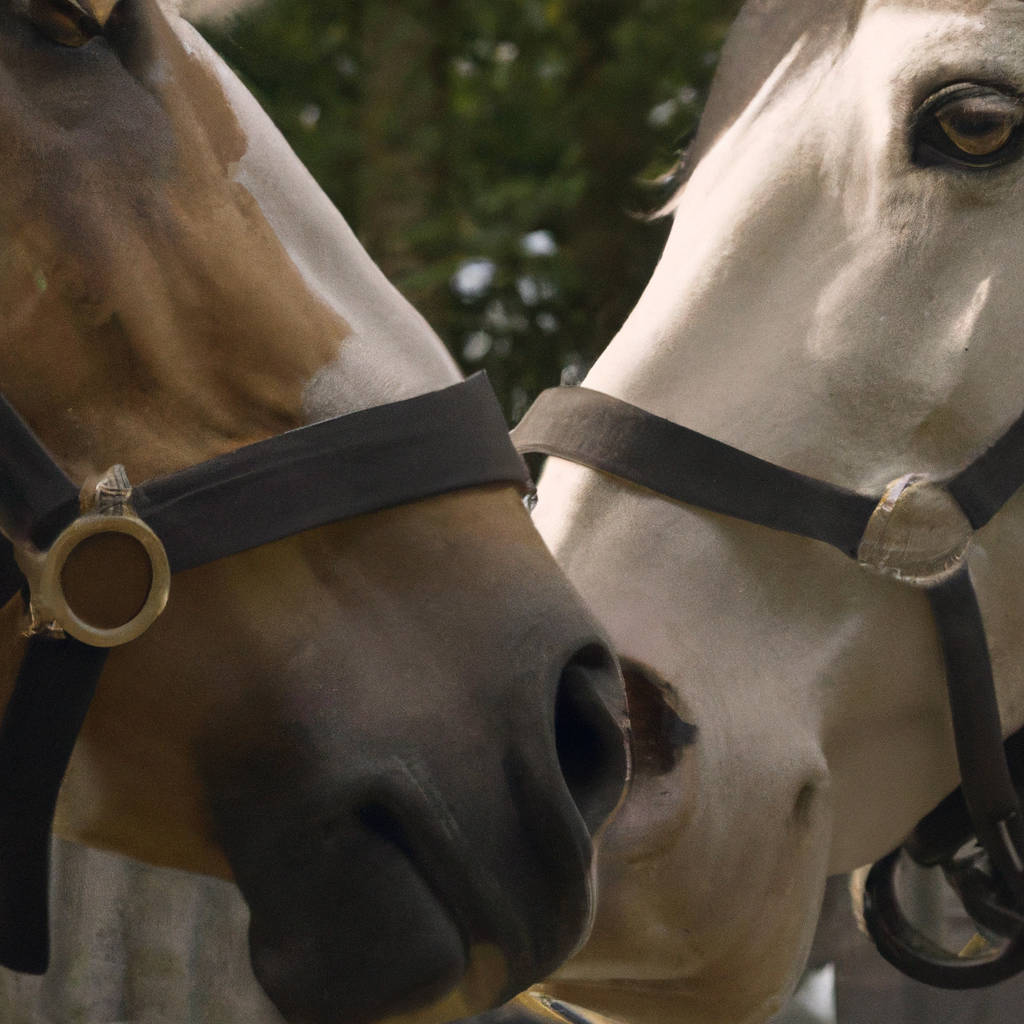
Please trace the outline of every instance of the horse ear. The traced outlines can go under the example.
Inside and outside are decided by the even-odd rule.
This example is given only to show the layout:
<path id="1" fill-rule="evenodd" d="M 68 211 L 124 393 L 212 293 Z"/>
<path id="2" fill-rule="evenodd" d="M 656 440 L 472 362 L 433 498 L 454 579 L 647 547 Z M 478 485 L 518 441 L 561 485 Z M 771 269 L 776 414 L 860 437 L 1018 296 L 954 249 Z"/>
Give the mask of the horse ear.
<path id="1" fill-rule="evenodd" d="M 807 40 L 797 61 L 802 63 L 817 55 L 817 41 L 852 34 L 865 0 L 747 0 L 740 10 L 725 42 L 695 139 L 685 154 L 677 175 L 678 185 L 683 185 L 698 162 L 747 107 L 775 69 L 802 37 Z"/>

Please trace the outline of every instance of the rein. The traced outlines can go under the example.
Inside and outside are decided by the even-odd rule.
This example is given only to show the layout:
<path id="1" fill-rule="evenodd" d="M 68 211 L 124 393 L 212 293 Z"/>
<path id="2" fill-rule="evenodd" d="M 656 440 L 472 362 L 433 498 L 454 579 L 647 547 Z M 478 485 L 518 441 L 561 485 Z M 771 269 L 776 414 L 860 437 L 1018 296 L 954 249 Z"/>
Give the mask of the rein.
<path id="1" fill-rule="evenodd" d="M 870 868 L 864 892 L 864 922 L 883 956 L 908 976 L 941 988 L 973 988 L 995 983 L 1024 970 L 1024 821 L 1015 781 L 1024 790 L 1024 729 L 1004 744 L 984 624 L 966 559 L 974 532 L 982 528 L 1024 483 L 1024 414 L 997 442 L 961 472 L 942 483 L 912 473 L 891 483 L 880 498 L 869 497 L 783 468 L 605 394 L 581 387 L 563 387 L 544 391 L 511 434 L 518 452 L 551 455 L 618 477 L 670 499 L 763 526 L 828 543 L 868 569 L 924 590 L 930 603 L 942 646 L 961 786 L 918 824 L 907 842 Z M 940 866 L 979 928 L 1010 941 L 1000 948 L 981 941 L 983 956 L 961 956 L 944 950 L 917 930 L 902 913 L 895 893 L 895 872 L 901 850 L 922 866 Z"/>
<path id="2" fill-rule="evenodd" d="M 22 591 L 31 615 L 28 646 L 0 726 L 0 964 L 20 972 L 45 973 L 49 960 L 48 892 L 51 830 L 60 785 L 110 648 L 144 633 L 166 605 L 172 574 L 333 522 L 465 488 L 509 481 L 525 491 L 532 487 L 527 467 L 510 443 L 503 414 L 484 373 L 439 391 L 307 425 L 132 488 L 121 466 L 115 466 L 96 484 L 78 489 L 6 400 L 0 399 L 0 606 Z"/>

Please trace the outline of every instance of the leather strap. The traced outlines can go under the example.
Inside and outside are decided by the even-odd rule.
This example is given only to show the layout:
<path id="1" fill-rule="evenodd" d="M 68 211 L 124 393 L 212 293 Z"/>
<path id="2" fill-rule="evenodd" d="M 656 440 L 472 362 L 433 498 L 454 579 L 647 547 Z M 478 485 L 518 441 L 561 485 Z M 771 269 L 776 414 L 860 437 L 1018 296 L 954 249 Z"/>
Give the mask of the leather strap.
<path id="1" fill-rule="evenodd" d="M 25 578 L 15 559 L 13 544 L 4 536 L 0 534 L 0 607 L 5 606 L 26 583 Z"/>
<path id="2" fill-rule="evenodd" d="M 174 573 L 328 523 L 472 486 L 511 481 L 525 491 L 532 487 L 528 469 L 509 441 L 503 413 L 483 372 L 442 390 L 304 426 L 135 487 L 131 497 L 136 513 L 151 526 L 163 543 Z M 10 443 L 13 451 L 31 453 L 29 473 L 0 449 L 0 525 L 10 537 L 42 539 L 44 548 L 78 512 L 78 490 L 40 444 L 26 424 L 0 394 L 0 443 Z M 13 594 L 22 578 L 9 543 L 0 538 L 0 597 Z"/>
<path id="3" fill-rule="evenodd" d="M 466 487 L 511 481 L 525 491 L 533 487 L 527 466 L 509 442 L 504 417 L 484 372 L 457 385 L 406 400 L 337 417 L 293 430 L 135 487 L 131 498 L 137 514 L 150 524 L 165 546 L 172 571 L 180 571 L 331 522 Z M 16 459 L 5 459 L 0 448 L 0 525 L 11 537 L 41 541 L 44 549 L 78 512 L 78 489 L 41 445 L 27 425 L 0 394 L 0 442 L 31 453 L 32 472 L 23 472 Z M 0 605 L 5 604 L 25 582 L 8 538 L 0 535 Z"/>
<path id="4" fill-rule="evenodd" d="M 45 973 L 49 958 L 48 895 L 52 823 L 58 794 L 73 748 L 95 690 L 109 650 L 89 646 L 71 638 L 57 640 L 33 636 L 29 641 L 12 696 L 0 725 L 0 963 L 9 968 L 30 973 Z"/>
<path id="5" fill-rule="evenodd" d="M 151 526 L 165 546 L 173 573 L 332 522 L 448 492 L 490 483 L 513 482 L 525 491 L 532 486 L 527 466 L 509 442 L 506 421 L 484 373 L 479 373 L 464 382 L 445 389 L 306 426 L 245 447 L 173 474 L 134 487 L 132 501 L 137 514 Z"/>
<path id="6" fill-rule="evenodd" d="M 760 525 L 826 542 L 853 557 L 878 501 L 836 486 L 780 467 L 608 395 L 581 387 L 569 387 L 544 390 L 511 434 L 518 451 L 552 455 L 615 475 L 672 499 Z"/>
<path id="7" fill-rule="evenodd" d="M 46 548 L 56 535 L 78 512 L 78 489 L 57 465 L 38 439 L 8 402 L 0 394 L 0 529 L 6 537 L 21 541 L 30 540 L 41 548 Z"/>
<path id="8" fill-rule="evenodd" d="M 131 500 L 137 514 L 148 522 L 164 545 L 172 571 L 184 570 L 322 525 L 444 493 L 492 483 L 514 483 L 525 491 L 532 486 L 526 464 L 510 443 L 503 414 L 484 373 L 442 390 L 305 426 L 134 488 Z M 11 699 L 0 723 L 0 965 L 32 973 L 44 973 L 49 959 L 47 915 L 50 833 L 59 787 L 108 652 L 73 639 L 31 638 Z M 12 407 L 0 395 L 0 527 L 11 539 L 46 548 L 79 512 L 79 492 Z M 26 585 L 9 539 L 0 536 L 0 604 L 4 604 Z"/>
<path id="9" fill-rule="evenodd" d="M 1021 819 L 1021 808 L 1010 774 L 1005 751 L 988 646 L 981 613 L 966 565 L 944 582 L 926 591 L 937 625 L 945 663 L 947 687 L 965 803 L 981 844 L 989 853 L 1004 880 L 1018 898 L 1024 900 L 1024 865 L 1020 862 L 1024 846 L 1024 824 Z"/>
<path id="10" fill-rule="evenodd" d="M 904 848 L 917 864 L 927 867 L 935 867 L 949 860 L 974 836 L 974 829 L 961 786 L 956 788 L 920 821 L 904 844 Z M 1003 745 L 1011 778 L 1018 789 L 1024 782 L 1024 729 L 1020 729 L 1007 738 Z"/>
<path id="11" fill-rule="evenodd" d="M 946 484 L 946 488 L 960 504 L 974 529 L 981 529 L 1003 506 L 1024 483 L 1024 416 L 1022 414 L 992 446 Z"/>

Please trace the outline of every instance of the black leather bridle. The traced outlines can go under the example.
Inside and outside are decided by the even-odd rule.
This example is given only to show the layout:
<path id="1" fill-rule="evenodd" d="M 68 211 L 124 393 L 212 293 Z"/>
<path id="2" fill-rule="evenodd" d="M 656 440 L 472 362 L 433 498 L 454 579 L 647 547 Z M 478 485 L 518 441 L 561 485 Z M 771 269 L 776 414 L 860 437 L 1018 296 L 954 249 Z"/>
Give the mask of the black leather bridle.
<path id="1" fill-rule="evenodd" d="M 140 635 L 159 614 L 167 599 L 171 574 L 343 519 L 474 486 L 511 482 L 525 491 L 531 487 L 527 466 L 511 445 L 504 417 L 484 374 L 439 391 L 304 426 L 132 488 L 119 465 L 91 487 L 80 488 L 68 478 L 15 410 L 0 396 L 0 602 L 2 607 L 21 590 L 31 613 L 30 640 L 0 727 L 0 964 L 23 972 L 44 973 L 49 961 L 48 890 L 51 830 L 59 788 L 110 648 Z M 93 566 L 106 550 L 123 551 L 148 574 L 141 598 L 122 622 L 100 621 L 66 589 L 68 574 Z M 101 566 L 116 591 L 121 559 Z"/>
<path id="2" fill-rule="evenodd" d="M 883 956 L 910 977 L 942 988 L 978 987 L 1000 981 L 1024 969 L 1024 827 L 1018 790 L 1024 790 L 1024 729 L 1004 743 L 984 625 L 966 559 L 973 533 L 983 527 L 1024 483 L 1024 414 L 997 442 L 952 479 L 939 482 L 911 474 L 893 482 L 881 497 L 866 496 L 787 470 L 605 394 L 577 386 L 545 390 L 511 434 L 519 452 L 552 455 L 607 473 L 667 497 L 696 507 L 830 544 L 868 568 L 924 589 L 930 603 L 941 642 L 962 785 L 920 822 L 904 845 L 871 867 L 863 896 L 867 928 Z M 923 866 L 941 866 L 982 934 L 992 937 L 978 956 L 958 955 L 942 949 L 917 930 L 903 915 L 895 892 L 895 873 L 901 850 Z"/>

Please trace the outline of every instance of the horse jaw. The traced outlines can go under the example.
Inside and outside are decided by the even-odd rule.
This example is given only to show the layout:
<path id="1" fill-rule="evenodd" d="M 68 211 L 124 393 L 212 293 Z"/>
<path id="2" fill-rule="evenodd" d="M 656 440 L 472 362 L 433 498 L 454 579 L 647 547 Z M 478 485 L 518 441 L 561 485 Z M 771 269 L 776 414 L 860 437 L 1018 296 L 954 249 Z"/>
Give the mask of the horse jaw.
<path id="1" fill-rule="evenodd" d="M 753 100 L 706 153 L 679 197 L 666 253 L 632 316 L 584 383 L 782 465 L 871 495 L 908 470 L 947 477 L 1000 435 L 1021 412 L 1021 195 L 1019 163 L 984 177 L 911 166 L 907 124 L 915 107 L 943 85 L 960 81 L 1004 82 L 1015 93 L 1024 77 L 1024 6 L 1018 3 L 877 3 L 866 3 L 852 26 L 837 13 L 834 31 L 799 39 Z M 924 595 L 864 572 L 833 549 L 662 500 L 553 459 L 541 479 L 535 520 L 565 570 L 611 632 L 618 650 L 670 682 L 680 713 L 698 727 L 692 782 L 666 775 L 676 812 L 664 795 L 643 805 L 641 786 L 605 839 L 599 873 L 601 904 L 591 942 L 548 986 L 555 994 L 629 1022 L 760 1020 L 784 999 L 802 967 L 826 873 L 846 871 L 886 853 L 958 780 L 937 638 Z M 1024 502 L 1019 495 L 980 536 L 970 559 L 991 643 L 1005 731 L 1024 722 L 1019 583 L 1024 565 Z"/>

